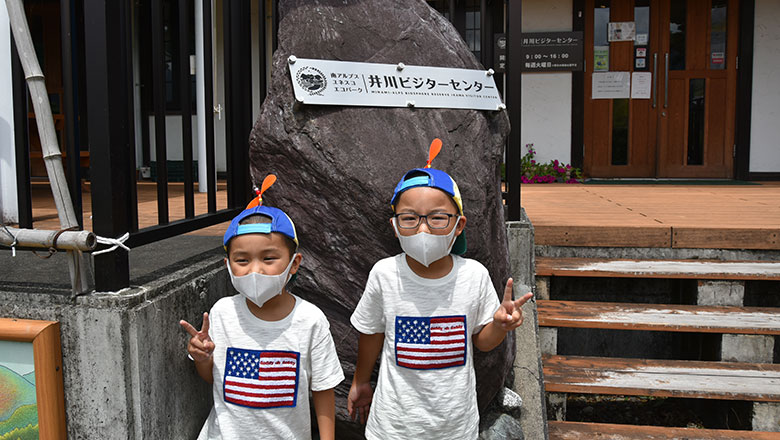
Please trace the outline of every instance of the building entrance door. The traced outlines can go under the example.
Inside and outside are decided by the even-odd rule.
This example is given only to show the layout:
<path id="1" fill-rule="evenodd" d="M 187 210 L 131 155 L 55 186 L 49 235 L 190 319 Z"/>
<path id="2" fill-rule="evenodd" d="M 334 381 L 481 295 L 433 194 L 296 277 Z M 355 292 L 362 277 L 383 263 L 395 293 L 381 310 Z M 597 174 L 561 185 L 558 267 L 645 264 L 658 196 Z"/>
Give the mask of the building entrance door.
<path id="1" fill-rule="evenodd" d="M 733 178 L 733 158 L 738 26 L 738 0 L 586 0 L 584 164 L 586 176 L 598 177 Z M 638 85 L 641 79 L 646 80 L 645 94 Z M 635 84 L 632 91 L 628 83 Z"/>

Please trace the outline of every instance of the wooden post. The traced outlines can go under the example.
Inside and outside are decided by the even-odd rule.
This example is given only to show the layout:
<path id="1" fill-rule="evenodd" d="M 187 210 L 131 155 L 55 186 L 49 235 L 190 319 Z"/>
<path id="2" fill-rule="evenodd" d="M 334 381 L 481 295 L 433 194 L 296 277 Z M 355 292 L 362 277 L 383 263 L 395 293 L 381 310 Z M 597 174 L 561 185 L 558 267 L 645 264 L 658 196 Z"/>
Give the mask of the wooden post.
<path id="1" fill-rule="evenodd" d="M 94 233 L 87 231 L 56 231 L 29 229 L 19 229 L 11 227 L 5 227 L 0 230 L 0 244 L 10 247 L 48 249 L 66 250 L 91 251 L 95 249 L 97 245 L 97 239 Z"/>
<path id="2" fill-rule="evenodd" d="M 43 74 L 36 55 L 21 0 L 6 0 L 10 23 L 15 43 L 29 89 L 36 119 L 45 164 L 60 222 L 63 229 L 79 226 L 69 192 L 62 164 L 60 148 L 58 142 Z M 83 255 L 81 251 L 71 249 L 68 253 L 68 261 L 73 295 L 90 292 L 92 281 L 89 256 Z"/>

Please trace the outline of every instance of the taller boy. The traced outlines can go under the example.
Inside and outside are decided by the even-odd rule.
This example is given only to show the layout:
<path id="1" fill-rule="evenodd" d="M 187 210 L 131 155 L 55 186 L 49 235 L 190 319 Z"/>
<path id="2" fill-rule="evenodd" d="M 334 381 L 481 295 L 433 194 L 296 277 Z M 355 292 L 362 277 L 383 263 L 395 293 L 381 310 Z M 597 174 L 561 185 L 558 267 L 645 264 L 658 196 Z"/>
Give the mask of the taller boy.
<path id="1" fill-rule="evenodd" d="M 348 411 L 353 418 L 367 419 L 366 439 L 411 438 L 440 439 L 477 439 L 479 425 L 473 361 L 473 346 L 482 351 L 493 350 L 507 334 L 522 323 L 521 307 L 531 296 L 530 292 L 516 301 L 512 301 L 512 278 L 507 281 L 501 304 L 486 268 L 477 261 L 461 257 L 466 250 L 464 230 L 466 220 L 457 184 L 447 173 L 429 167 L 442 145 L 437 138 L 432 144 L 427 167 L 408 171 L 396 187 L 391 203 L 394 213 L 390 221 L 404 253 L 378 261 L 370 272 L 364 293 L 351 318 L 351 323 L 360 333 L 357 364 L 348 399 Z M 382 359 L 375 395 L 369 383 L 371 372 L 381 352 Z"/>

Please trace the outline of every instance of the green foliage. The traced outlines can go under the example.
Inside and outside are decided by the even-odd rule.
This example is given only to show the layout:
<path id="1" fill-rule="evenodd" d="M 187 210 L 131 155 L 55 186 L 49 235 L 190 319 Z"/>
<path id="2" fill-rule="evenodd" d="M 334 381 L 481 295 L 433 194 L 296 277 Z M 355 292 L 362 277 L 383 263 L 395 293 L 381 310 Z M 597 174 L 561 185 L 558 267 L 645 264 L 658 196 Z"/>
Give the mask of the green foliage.
<path id="1" fill-rule="evenodd" d="M 0 440 L 39 440 L 39 428 L 38 423 L 34 425 L 29 425 L 23 428 L 16 428 L 10 432 L 0 436 Z"/>
<path id="2" fill-rule="evenodd" d="M 528 151 L 521 159 L 521 170 L 522 174 L 521 179 L 521 183 L 551 183 L 555 182 L 576 183 L 581 183 L 583 179 L 581 170 L 570 165 L 560 163 L 557 159 L 545 164 L 536 163 L 535 156 L 536 152 L 533 147 L 533 144 L 526 144 Z"/>
<path id="3" fill-rule="evenodd" d="M 30 405 L 24 405 L 15 410 L 8 420 L 0 421 L 0 440 L 4 440 L 16 437 L 5 437 L 9 434 L 21 429 L 26 429 L 31 426 L 35 426 L 35 431 L 37 434 L 38 418 L 37 405 L 34 404 Z"/>

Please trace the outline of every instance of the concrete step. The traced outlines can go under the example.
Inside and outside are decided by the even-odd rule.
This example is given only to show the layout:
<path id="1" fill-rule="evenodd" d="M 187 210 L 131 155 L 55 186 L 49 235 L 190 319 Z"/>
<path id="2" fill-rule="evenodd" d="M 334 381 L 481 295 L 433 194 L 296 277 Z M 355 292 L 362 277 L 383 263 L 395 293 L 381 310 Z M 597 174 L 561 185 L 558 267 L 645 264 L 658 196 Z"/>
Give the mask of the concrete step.
<path id="1" fill-rule="evenodd" d="M 570 356 L 543 355 L 544 382 L 547 392 L 694 398 L 764 402 L 780 402 L 780 365 L 743 363 L 609 358 Z"/>
<path id="2" fill-rule="evenodd" d="M 780 309 L 776 308 L 737 307 L 620 303 L 573 301 L 537 300 L 538 311 L 539 326 L 545 327 L 595 328 L 602 329 L 639 330 L 764 335 L 780 335 Z"/>
<path id="3" fill-rule="evenodd" d="M 619 259 L 562 258 L 537 257 L 536 262 L 536 276 L 578 277 L 619 277 L 642 278 L 672 278 L 718 280 L 780 280 L 780 262 L 756 261 L 677 260 L 641 260 Z"/>
<path id="4" fill-rule="evenodd" d="M 772 432 L 721 430 L 650 426 L 624 425 L 597 423 L 591 423 L 560 421 L 549 421 L 548 426 L 550 440 L 576 440 L 589 439 L 612 440 L 670 440 L 674 439 L 701 440 L 721 439 L 726 440 L 734 439 L 757 440 L 776 440 L 780 437 L 780 433 Z"/>

